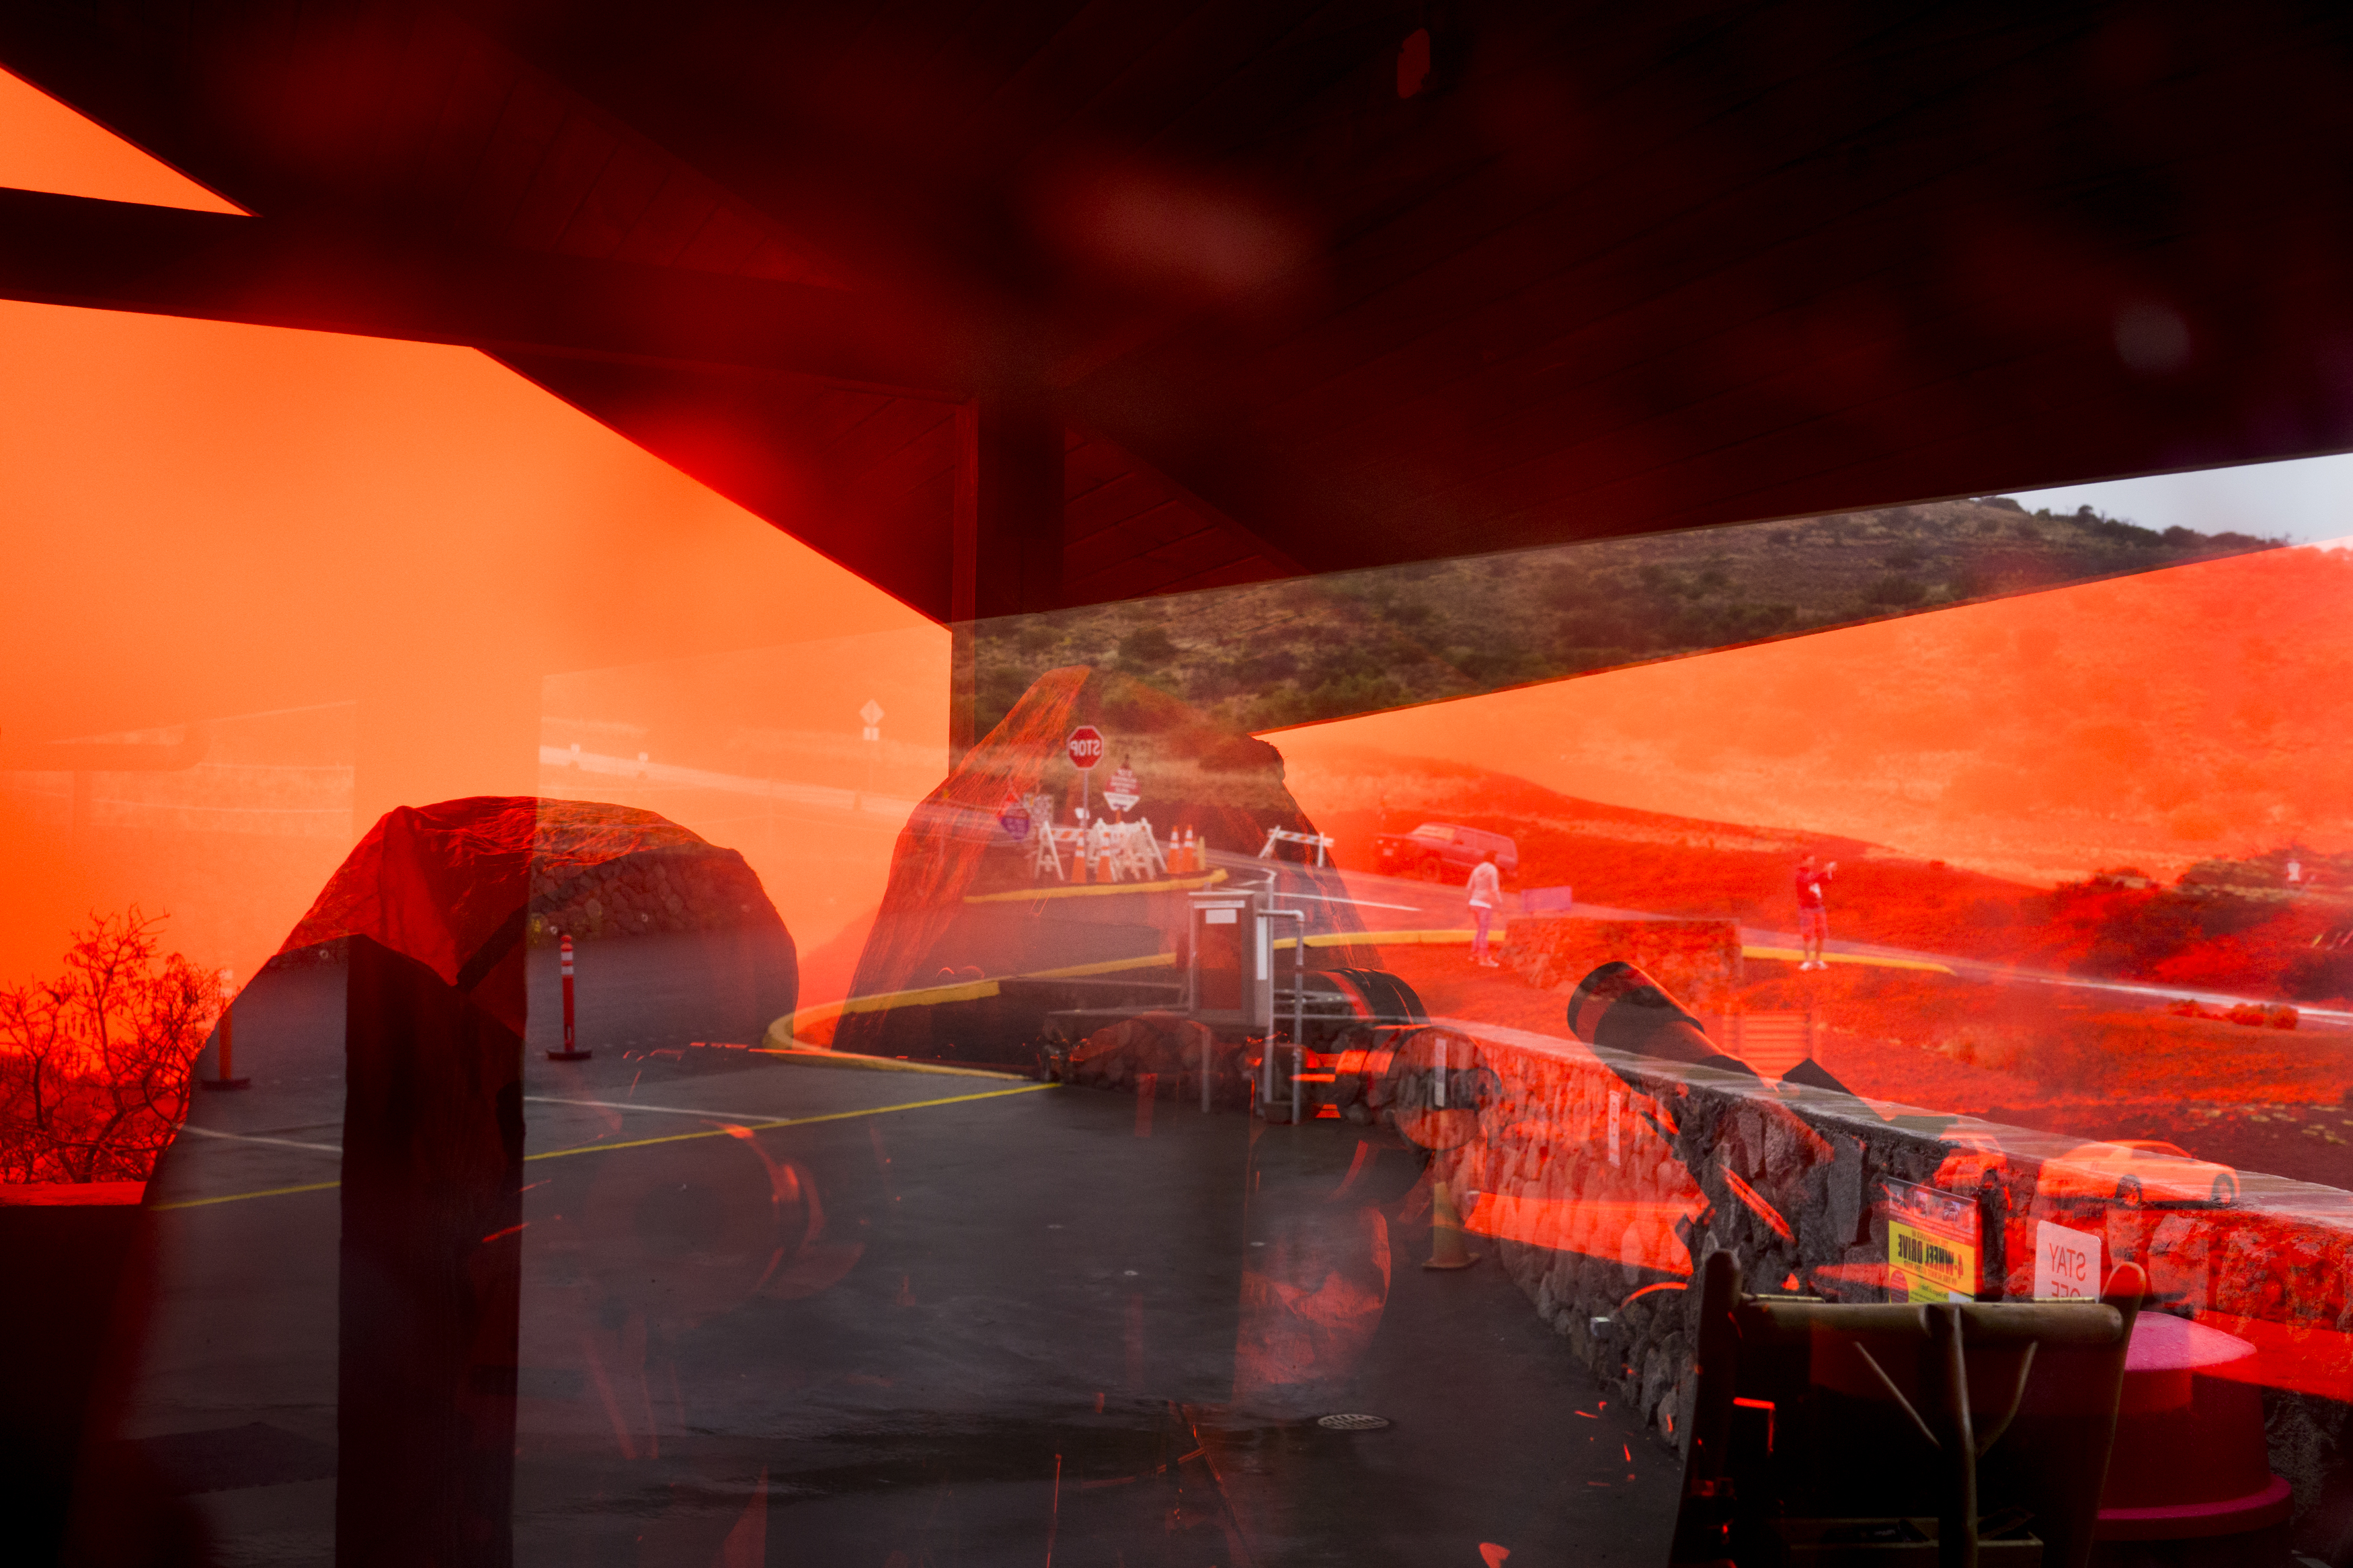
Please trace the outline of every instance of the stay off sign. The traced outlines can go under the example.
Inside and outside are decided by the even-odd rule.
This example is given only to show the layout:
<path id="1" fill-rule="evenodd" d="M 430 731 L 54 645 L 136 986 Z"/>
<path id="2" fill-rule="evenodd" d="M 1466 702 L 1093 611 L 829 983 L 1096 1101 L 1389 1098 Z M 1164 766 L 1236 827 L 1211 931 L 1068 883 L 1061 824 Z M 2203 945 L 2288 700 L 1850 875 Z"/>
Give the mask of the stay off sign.
<path id="1" fill-rule="evenodd" d="M 2036 1230 L 2036 1253 L 2033 1294 L 2036 1299 L 2097 1299 L 2101 1290 L 2102 1237 L 2039 1220 Z"/>

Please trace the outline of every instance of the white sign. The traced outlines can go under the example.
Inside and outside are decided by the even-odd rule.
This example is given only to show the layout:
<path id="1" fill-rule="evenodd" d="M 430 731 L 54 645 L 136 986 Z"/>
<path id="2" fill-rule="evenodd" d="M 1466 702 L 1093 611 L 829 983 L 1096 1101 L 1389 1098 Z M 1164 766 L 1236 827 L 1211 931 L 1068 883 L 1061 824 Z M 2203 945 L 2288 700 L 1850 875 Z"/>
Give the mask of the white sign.
<path id="1" fill-rule="evenodd" d="M 1131 766 L 1124 763 L 1112 774 L 1106 786 L 1103 798 L 1112 808 L 1122 813 L 1134 807 L 1141 798 L 1137 777 Z"/>
<path id="2" fill-rule="evenodd" d="M 2101 1291 L 2100 1266 L 2103 1242 L 2099 1235 L 2073 1229 L 2046 1221 L 2039 1221 L 2036 1231 L 2036 1252 L 2033 1293 L 2036 1299 L 2097 1299 Z"/>
<path id="3" fill-rule="evenodd" d="M 885 714 L 877 702 L 870 699 L 860 710 L 860 716 L 863 724 L 869 727 L 879 725 Z"/>

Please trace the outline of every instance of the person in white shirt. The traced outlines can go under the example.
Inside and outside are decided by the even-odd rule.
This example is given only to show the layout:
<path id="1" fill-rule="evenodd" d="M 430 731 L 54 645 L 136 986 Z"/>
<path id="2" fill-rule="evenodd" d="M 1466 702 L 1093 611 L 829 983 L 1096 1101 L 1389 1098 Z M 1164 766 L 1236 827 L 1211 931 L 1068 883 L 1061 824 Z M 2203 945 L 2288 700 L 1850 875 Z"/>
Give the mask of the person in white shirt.
<path id="1" fill-rule="evenodd" d="M 1489 849 L 1471 873 L 1467 889 L 1468 901 L 1474 922 L 1473 962 L 1480 966 L 1495 967 L 1500 965 L 1489 952 L 1490 922 L 1501 901 L 1500 874 L 1495 864 L 1495 853 Z"/>

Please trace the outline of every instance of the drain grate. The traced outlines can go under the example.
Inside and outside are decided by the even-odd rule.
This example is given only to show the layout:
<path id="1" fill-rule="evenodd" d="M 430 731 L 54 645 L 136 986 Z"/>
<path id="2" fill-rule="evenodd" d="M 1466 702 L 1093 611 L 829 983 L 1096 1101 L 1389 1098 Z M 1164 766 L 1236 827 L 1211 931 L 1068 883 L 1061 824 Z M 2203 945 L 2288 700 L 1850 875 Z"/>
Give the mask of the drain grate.
<path id="1" fill-rule="evenodd" d="M 1328 1415 L 1319 1417 L 1316 1425 L 1325 1429 L 1336 1431 L 1366 1431 L 1383 1429 L 1391 1426 L 1390 1419 L 1375 1415 L 1360 1413 L 1340 1413 Z"/>

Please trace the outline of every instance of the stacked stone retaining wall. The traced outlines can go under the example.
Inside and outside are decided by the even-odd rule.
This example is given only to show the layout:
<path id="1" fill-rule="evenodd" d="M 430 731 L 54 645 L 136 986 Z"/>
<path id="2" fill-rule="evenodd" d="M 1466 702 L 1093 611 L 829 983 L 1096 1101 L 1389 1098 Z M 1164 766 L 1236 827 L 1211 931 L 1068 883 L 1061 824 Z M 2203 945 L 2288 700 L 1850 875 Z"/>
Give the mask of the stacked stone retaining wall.
<path id="1" fill-rule="evenodd" d="M 580 940 L 776 925 L 780 922 L 757 878 L 736 850 L 703 845 L 655 847 L 624 857 L 564 879 L 536 872 L 533 879 L 530 929 L 533 944 L 542 945 L 566 932 Z"/>
<path id="2" fill-rule="evenodd" d="M 2046 1223 L 2098 1237 L 2103 1272 L 2131 1260 L 2149 1271 L 2156 1309 L 2194 1317 L 2253 1342 L 2250 1377 L 2264 1385 L 2274 1468 L 2295 1485 L 2300 1517 L 2313 1508 L 2340 1458 L 2353 1388 L 2353 1194 L 2244 1172 L 2236 1204 L 2158 1199 L 2124 1205 L 2086 1173 L 2078 1142 L 2028 1130 L 1867 1104 L 1848 1095 L 1767 1086 L 1742 1075 L 1685 1068 L 1493 1026 L 1451 1023 L 1500 1086 L 1473 1142 L 1440 1156 L 1437 1168 L 1473 1232 L 1492 1237 L 1499 1264 L 1615 1396 L 1633 1405 L 1661 1439 L 1678 1445 L 1686 1434 L 1694 1388 L 1689 1281 L 1694 1257 L 1725 1247 L 1739 1255 L 1753 1289 L 1807 1289 L 1841 1300 L 1884 1300 L 1891 1283 L 1883 1188 L 1891 1179 L 1968 1195 L 1983 1217 L 1982 1300 L 2032 1297 L 2038 1226 Z"/>

